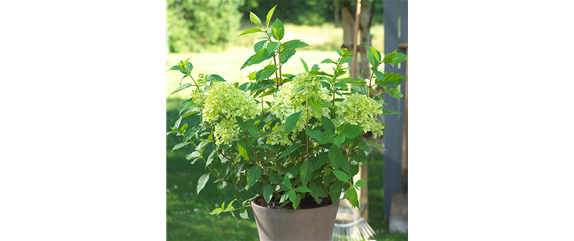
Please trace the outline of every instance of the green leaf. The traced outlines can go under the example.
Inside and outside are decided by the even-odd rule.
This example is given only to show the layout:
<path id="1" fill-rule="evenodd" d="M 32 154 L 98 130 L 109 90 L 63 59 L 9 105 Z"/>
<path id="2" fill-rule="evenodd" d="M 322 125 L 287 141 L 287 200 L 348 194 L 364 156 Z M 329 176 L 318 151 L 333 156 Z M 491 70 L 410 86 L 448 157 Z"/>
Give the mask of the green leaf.
<path id="1" fill-rule="evenodd" d="M 313 182 L 312 182 L 310 183 L 309 184 L 309 188 L 311 192 L 311 194 L 314 194 L 320 197 L 323 197 L 327 196 L 327 192 L 326 194 L 325 191 Z"/>
<path id="2" fill-rule="evenodd" d="M 240 155 L 246 159 L 246 160 L 250 160 L 252 153 L 252 146 L 251 141 L 247 138 L 243 137 L 238 143 L 238 148 Z"/>
<path id="3" fill-rule="evenodd" d="M 274 65 L 269 65 L 267 66 L 261 70 L 260 74 L 258 74 L 257 80 L 261 80 L 266 79 L 270 76 L 274 74 L 277 69 L 278 68 Z"/>
<path id="4" fill-rule="evenodd" d="M 367 86 L 358 84 L 352 84 L 351 87 L 351 92 L 353 93 L 357 93 L 359 94 L 368 96 L 368 90 Z"/>
<path id="5" fill-rule="evenodd" d="M 266 27 L 268 27 L 270 22 L 270 20 L 277 5 L 275 5 L 268 13 L 266 19 Z"/>
<path id="6" fill-rule="evenodd" d="M 283 202 L 287 201 L 288 197 L 288 193 L 287 192 L 283 194 L 280 199 L 280 203 L 285 203 Z"/>
<path id="7" fill-rule="evenodd" d="M 401 53 L 397 53 L 396 57 L 391 61 L 392 64 L 396 64 L 404 61 L 408 59 L 408 56 Z"/>
<path id="8" fill-rule="evenodd" d="M 252 29 L 248 29 L 243 32 L 239 35 L 238 36 L 238 37 L 244 35 L 252 33 L 260 32 L 264 32 L 260 29 L 254 28 Z"/>
<path id="9" fill-rule="evenodd" d="M 364 187 L 366 183 L 365 180 L 359 179 L 361 180 L 359 180 L 354 184 L 358 187 Z"/>
<path id="10" fill-rule="evenodd" d="M 245 68 L 246 67 L 256 64 L 258 64 L 272 57 L 274 55 L 271 55 L 268 53 L 266 48 L 263 48 L 249 58 L 243 65 L 240 70 Z"/>
<path id="11" fill-rule="evenodd" d="M 330 119 L 326 117 L 322 117 L 322 127 L 326 130 L 330 130 L 332 134 L 333 133 L 335 132 L 335 127 L 333 123 Z"/>
<path id="12" fill-rule="evenodd" d="M 277 42 L 270 42 L 268 43 L 266 48 L 269 54 L 275 54 L 275 51 L 279 49 L 279 43 Z"/>
<path id="13" fill-rule="evenodd" d="M 381 56 L 380 52 L 373 48 L 369 46 L 365 46 L 365 47 L 367 50 L 367 56 L 369 63 L 373 66 L 378 66 L 381 60 Z"/>
<path id="14" fill-rule="evenodd" d="M 345 134 L 341 133 L 340 134 L 334 137 L 333 142 L 335 145 L 340 146 L 341 146 L 341 145 L 345 140 Z"/>
<path id="15" fill-rule="evenodd" d="M 395 58 L 397 54 L 395 49 L 395 51 L 394 51 L 390 53 L 386 54 L 383 60 L 384 63 L 391 64 L 393 59 Z"/>
<path id="16" fill-rule="evenodd" d="M 280 55 L 280 60 L 281 64 L 283 64 L 287 62 L 296 52 L 296 50 L 294 49 L 290 49 L 288 50 L 284 50 Z"/>
<path id="17" fill-rule="evenodd" d="M 308 66 L 304 60 L 300 57 L 301 61 L 303 64 L 304 68 L 306 72 L 309 72 Z"/>
<path id="18" fill-rule="evenodd" d="M 320 143 L 321 144 L 325 144 L 329 143 L 333 140 L 334 136 L 334 134 L 329 130 L 325 130 L 325 133 L 324 131 L 322 135 L 322 139 Z"/>
<path id="19" fill-rule="evenodd" d="M 345 155 L 343 154 L 341 149 L 338 145 L 332 144 L 330 148 L 329 147 L 328 156 L 330 161 L 335 170 L 339 169 L 343 167 L 346 161 L 348 165 L 348 162 Z M 349 171 L 348 169 L 345 171 Z"/>
<path id="20" fill-rule="evenodd" d="M 364 151 L 359 149 L 356 149 L 351 152 L 351 156 L 355 161 L 360 162 L 366 162 L 367 160 L 367 158 Z"/>
<path id="21" fill-rule="evenodd" d="M 320 103 L 314 100 L 309 100 L 309 104 L 318 116 L 322 116 L 322 107 Z"/>
<path id="22" fill-rule="evenodd" d="M 213 81 L 226 82 L 225 78 L 224 80 L 220 75 L 214 74 L 209 75 L 206 79 L 206 80 L 211 81 Z"/>
<path id="23" fill-rule="evenodd" d="M 301 116 L 303 111 L 300 111 L 292 114 L 288 117 L 287 118 L 285 122 L 285 133 L 288 133 L 292 131 L 296 126 Z"/>
<path id="24" fill-rule="evenodd" d="M 401 84 L 401 83 L 407 78 L 399 74 L 393 73 L 386 73 L 382 74 L 381 72 L 377 71 L 375 73 L 377 77 L 376 84 L 380 86 L 397 86 Z"/>
<path id="25" fill-rule="evenodd" d="M 317 160 L 314 165 L 314 171 L 319 169 L 321 167 L 326 163 L 327 163 L 328 159 L 328 154 L 322 153 Z"/>
<path id="26" fill-rule="evenodd" d="M 389 92 L 390 95 L 395 98 L 402 98 L 403 96 L 401 92 L 397 90 L 399 89 L 395 88 L 394 89 L 390 89 Z"/>
<path id="27" fill-rule="evenodd" d="M 344 134 L 346 138 L 354 138 L 358 136 L 363 133 L 363 129 L 362 127 L 358 125 L 354 125 L 348 124 L 349 125 L 345 125 L 343 132 L 340 134 Z"/>
<path id="28" fill-rule="evenodd" d="M 193 98 L 191 98 L 189 99 L 184 101 L 180 106 L 179 110 L 179 114 L 180 114 L 188 107 L 192 104 Z"/>
<path id="29" fill-rule="evenodd" d="M 205 185 L 209 179 L 209 174 L 204 174 L 201 176 L 200 177 L 198 181 L 197 188 L 197 194 L 199 194 L 199 193 L 205 186 Z"/>
<path id="30" fill-rule="evenodd" d="M 240 213 L 240 217 L 243 219 L 249 219 L 249 216 L 246 208 L 245 210 L 244 208 L 243 212 Z"/>
<path id="31" fill-rule="evenodd" d="M 289 189 L 293 189 L 293 188 L 290 181 L 289 177 L 286 175 L 284 176 L 283 185 L 284 185 Z"/>
<path id="32" fill-rule="evenodd" d="M 358 145 L 360 149 L 366 152 L 370 153 L 372 152 L 365 142 L 361 139 L 359 139 L 359 141 Z"/>
<path id="33" fill-rule="evenodd" d="M 322 63 L 337 64 L 336 62 L 328 58 L 326 59 L 325 59 L 322 61 L 320 62 Z"/>
<path id="34" fill-rule="evenodd" d="M 386 150 L 383 146 L 378 143 L 373 142 L 371 141 L 367 141 L 366 144 L 373 147 L 386 151 Z"/>
<path id="35" fill-rule="evenodd" d="M 201 156 L 201 153 L 199 151 L 195 151 L 190 154 L 186 156 L 186 159 L 189 160 L 197 158 Z"/>
<path id="36" fill-rule="evenodd" d="M 359 208 L 358 196 L 355 190 L 355 193 L 350 197 L 349 198 L 350 203 L 354 206 L 354 207 Z M 354 191 L 354 188 L 353 189 Z"/>
<path id="37" fill-rule="evenodd" d="M 223 213 L 223 209 L 221 208 L 217 208 L 213 210 L 210 214 L 211 215 L 219 215 L 222 211 Z"/>
<path id="38" fill-rule="evenodd" d="M 398 114 L 402 114 L 401 113 L 391 109 L 383 109 L 383 111 L 382 115 Z"/>
<path id="39" fill-rule="evenodd" d="M 311 180 L 313 173 L 313 166 L 311 162 L 309 161 L 304 161 L 300 169 L 300 177 L 303 185 L 306 185 L 309 180 Z"/>
<path id="40" fill-rule="evenodd" d="M 263 40 L 258 42 L 254 45 L 254 49 L 255 53 L 256 53 L 262 49 L 265 44 L 268 40 Z"/>
<path id="41" fill-rule="evenodd" d="M 341 60 L 341 64 L 347 63 L 352 61 L 354 59 L 350 56 L 345 56 L 347 57 L 343 57 Z"/>
<path id="42" fill-rule="evenodd" d="M 290 40 L 290 41 L 283 43 L 281 46 L 284 52 L 285 51 L 287 50 L 301 48 L 309 46 L 310 45 L 306 43 L 299 40 Z"/>
<path id="43" fill-rule="evenodd" d="M 275 189 L 275 186 L 273 185 L 266 185 L 263 192 L 263 196 L 266 201 L 266 202 L 270 202 L 271 198 L 273 197 L 273 193 Z"/>
<path id="44" fill-rule="evenodd" d="M 184 143 L 180 143 L 175 145 L 172 150 L 171 152 L 173 152 L 173 151 L 181 148 L 190 144 L 192 143 L 186 142 Z"/>
<path id="45" fill-rule="evenodd" d="M 379 103 L 382 109 L 384 106 L 384 101 L 382 96 L 382 92 L 381 94 L 375 96 L 373 99 L 374 100 L 378 103 Z"/>
<path id="46" fill-rule="evenodd" d="M 214 160 L 217 155 L 217 150 L 215 147 L 214 149 L 207 159 L 206 162 L 206 167 L 210 165 L 213 160 Z"/>
<path id="47" fill-rule="evenodd" d="M 175 70 L 181 70 L 179 66 L 180 65 L 175 65 L 171 67 L 168 71 Z"/>
<path id="48" fill-rule="evenodd" d="M 340 195 L 343 189 L 344 182 L 335 182 L 330 188 L 329 193 L 331 193 L 331 196 L 334 203 L 335 201 L 340 199 Z"/>
<path id="49" fill-rule="evenodd" d="M 276 40 L 281 41 L 284 36 L 284 27 L 282 23 L 279 19 L 276 19 L 272 27 L 273 32 L 273 36 Z"/>
<path id="50" fill-rule="evenodd" d="M 310 192 L 312 191 L 308 188 L 303 186 L 300 186 L 295 189 L 297 192 Z"/>
<path id="51" fill-rule="evenodd" d="M 339 54 L 337 55 L 341 56 L 344 54 L 341 52 L 342 51 L 336 48 L 332 48 Z"/>
<path id="52" fill-rule="evenodd" d="M 255 148 L 265 149 L 269 150 L 274 153 L 276 153 L 279 151 L 271 145 L 269 144 L 261 144 L 259 145 Z"/>
<path id="53" fill-rule="evenodd" d="M 321 131 L 317 129 L 313 129 L 307 128 L 305 131 L 306 134 L 311 138 L 317 139 L 320 143 L 321 142 L 323 133 L 321 133 Z"/>
<path id="54" fill-rule="evenodd" d="M 350 186 L 352 187 L 350 187 L 347 189 L 343 198 L 344 199 L 350 198 L 351 196 L 356 195 L 356 189 L 355 191 L 354 187 Z"/>
<path id="55" fill-rule="evenodd" d="M 292 152 L 301 146 L 301 144 L 300 143 L 296 143 L 294 144 L 281 153 L 281 155 L 277 158 L 278 160 L 282 158 L 283 157 L 284 157 Z"/>
<path id="56" fill-rule="evenodd" d="M 252 167 L 248 170 L 247 176 L 247 180 L 248 182 L 247 186 L 250 187 L 254 185 L 260 177 L 261 173 L 261 168 L 257 165 Z"/>
<path id="57" fill-rule="evenodd" d="M 192 70 L 193 68 L 193 66 L 191 62 L 187 62 L 186 65 L 186 69 L 189 74 Z"/>
<path id="58" fill-rule="evenodd" d="M 345 173 L 341 171 L 335 170 L 332 171 L 333 173 L 337 178 L 338 179 L 344 182 L 349 182 L 349 176 Z"/>
<path id="59" fill-rule="evenodd" d="M 281 183 L 281 179 L 279 175 L 277 173 L 273 172 L 271 172 L 269 176 L 270 181 L 274 184 L 279 184 Z"/>
<path id="60" fill-rule="evenodd" d="M 253 24 L 261 25 L 261 21 L 259 17 L 252 12 L 250 12 L 250 18 L 251 22 L 255 23 Z"/>
<path id="61" fill-rule="evenodd" d="M 185 83 L 181 85 L 173 91 L 170 95 L 170 96 L 184 89 L 191 87 L 193 85 L 190 83 Z"/>

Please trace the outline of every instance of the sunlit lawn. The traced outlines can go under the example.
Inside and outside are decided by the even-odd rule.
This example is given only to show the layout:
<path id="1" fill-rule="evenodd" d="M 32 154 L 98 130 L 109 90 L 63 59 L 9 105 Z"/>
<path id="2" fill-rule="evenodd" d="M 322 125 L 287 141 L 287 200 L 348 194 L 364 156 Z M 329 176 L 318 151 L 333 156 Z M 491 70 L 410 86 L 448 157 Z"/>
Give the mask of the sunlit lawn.
<path id="1" fill-rule="evenodd" d="M 192 165 L 184 156 L 192 152 L 193 144 L 170 153 L 174 145 L 182 140 L 171 133 L 167 138 L 166 154 L 167 166 L 167 187 L 166 191 L 167 203 L 167 240 L 259 240 L 252 212 L 249 208 L 249 220 L 243 220 L 238 216 L 237 222 L 229 213 L 224 213 L 218 216 L 213 216 L 209 214 L 216 206 L 225 200 L 227 204 L 233 199 L 231 194 L 222 194 L 210 180 L 198 196 L 196 192 L 197 181 L 202 174 L 206 173 L 204 164 L 201 160 Z M 192 74 L 195 78 L 199 73 L 212 74 L 218 74 L 229 82 L 245 82 L 249 73 L 261 69 L 267 62 L 238 71 L 247 58 L 254 53 L 253 48 L 247 46 L 255 42 L 255 38 L 238 39 L 239 43 L 222 52 L 214 53 L 210 52 L 183 54 L 167 54 L 166 70 L 181 60 L 189 58 L 194 66 Z M 284 66 L 282 72 L 296 74 L 305 71 L 299 57 L 304 59 L 310 67 L 326 58 L 337 59 L 339 55 L 333 50 L 325 51 L 333 46 L 340 47 L 341 43 L 332 39 L 342 39 L 342 30 L 327 24 L 324 28 L 286 25 L 287 33 L 292 29 L 298 34 L 285 35 L 285 39 L 300 39 L 318 47 L 300 50 Z M 388 222 L 384 221 L 383 204 L 383 166 L 382 155 L 369 155 L 369 223 L 377 234 L 376 240 L 408 240 L 408 234 L 389 234 L 388 229 Z M 166 115 L 167 119 L 166 132 L 178 118 L 178 108 L 182 101 L 188 98 L 189 91 L 184 90 L 167 98 Z M 178 85 L 182 75 L 179 71 L 167 71 L 166 96 L 174 90 Z M 382 37 L 375 34 L 381 31 L 378 26 L 374 26 L 372 32 L 378 40 L 374 39 L 374 46 L 382 50 Z M 190 118 L 183 119 L 182 125 L 187 123 L 191 126 L 197 124 L 199 120 Z M 330 65 L 322 64 L 320 68 L 326 72 L 332 72 Z M 245 199 L 253 196 L 249 193 L 242 192 Z M 187 77 L 183 83 L 192 81 Z M 239 206 L 237 202 L 234 206 Z"/>

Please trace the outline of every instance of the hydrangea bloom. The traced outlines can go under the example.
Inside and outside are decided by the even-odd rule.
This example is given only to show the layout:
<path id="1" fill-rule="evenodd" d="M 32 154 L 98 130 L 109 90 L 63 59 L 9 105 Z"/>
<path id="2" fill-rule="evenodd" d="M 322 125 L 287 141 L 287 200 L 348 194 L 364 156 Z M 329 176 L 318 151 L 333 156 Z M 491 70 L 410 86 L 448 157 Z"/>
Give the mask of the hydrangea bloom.
<path id="1" fill-rule="evenodd" d="M 215 127 L 214 136 L 218 145 L 223 144 L 228 144 L 236 138 L 239 132 L 239 128 L 236 122 L 236 117 L 240 117 L 246 120 L 254 118 L 258 111 L 256 101 L 246 93 L 236 88 L 229 84 L 220 82 L 214 82 L 212 86 L 207 89 L 203 105 L 203 121 L 209 123 L 220 121 Z"/>
<path id="2" fill-rule="evenodd" d="M 338 104 L 335 112 L 337 116 L 335 120 L 336 124 L 338 125 L 344 122 L 350 124 L 362 126 L 365 132 L 369 131 L 373 132 L 375 138 L 382 135 L 384 127 L 382 123 L 372 118 L 376 115 L 382 114 L 382 108 L 380 104 L 374 100 L 364 95 L 353 93 L 347 97 L 344 101 Z"/>
<path id="3" fill-rule="evenodd" d="M 293 81 L 280 87 L 279 90 L 275 96 L 273 105 L 271 109 L 275 116 L 279 118 L 283 124 L 287 118 L 287 117 L 296 112 L 303 111 L 303 114 L 297 123 L 296 128 L 293 130 L 294 132 L 303 130 L 307 121 L 314 117 L 320 120 L 322 116 L 329 116 L 329 110 L 326 106 L 322 108 L 322 112 L 320 116 L 315 113 L 310 106 L 306 111 L 305 100 L 310 99 L 328 102 L 330 101 L 329 90 L 322 87 L 320 82 L 313 76 L 311 76 L 306 73 L 303 73 L 296 76 Z"/>

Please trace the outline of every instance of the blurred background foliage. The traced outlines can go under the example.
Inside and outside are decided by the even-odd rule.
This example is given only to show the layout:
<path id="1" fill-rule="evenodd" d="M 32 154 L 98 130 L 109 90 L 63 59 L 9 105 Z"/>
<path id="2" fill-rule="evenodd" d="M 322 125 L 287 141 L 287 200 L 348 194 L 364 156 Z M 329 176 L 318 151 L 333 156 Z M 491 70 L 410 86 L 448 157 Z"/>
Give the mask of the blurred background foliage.
<path id="1" fill-rule="evenodd" d="M 332 28 L 340 28 L 340 21 L 336 22 L 335 12 L 338 11 L 339 17 L 341 8 L 348 1 L 337 0 L 209 0 L 167 0 L 167 21 L 168 51 L 172 53 L 185 53 L 224 50 L 235 42 L 238 30 L 255 27 L 249 20 L 249 11 L 253 12 L 264 19 L 267 13 L 273 6 L 278 5 L 273 16 L 280 19 L 285 24 L 291 24 L 301 26 L 324 26 Z M 382 11 L 383 7 L 382 0 L 376 0 L 375 13 L 372 19 L 373 25 L 381 25 L 383 20 Z M 356 1 L 349 1 L 348 7 L 354 10 Z M 332 49 L 331 45 L 326 49 Z"/>

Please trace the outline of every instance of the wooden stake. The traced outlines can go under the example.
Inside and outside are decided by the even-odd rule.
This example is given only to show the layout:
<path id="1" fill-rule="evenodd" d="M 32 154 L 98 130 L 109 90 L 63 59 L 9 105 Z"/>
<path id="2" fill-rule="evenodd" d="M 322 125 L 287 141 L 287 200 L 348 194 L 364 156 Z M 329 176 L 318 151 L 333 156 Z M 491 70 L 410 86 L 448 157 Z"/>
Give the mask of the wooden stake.
<path id="1" fill-rule="evenodd" d="M 351 78 L 355 78 L 356 74 L 357 53 L 357 39 L 359 27 L 359 17 L 361 10 L 361 0 L 357 0 L 356 13 L 355 18 L 355 22 L 353 40 L 353 48 L 352 53 L 353 51 L 353 57 L 351 71 Z"/>

